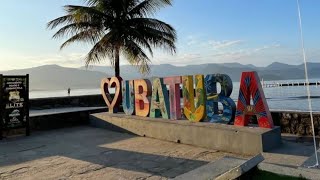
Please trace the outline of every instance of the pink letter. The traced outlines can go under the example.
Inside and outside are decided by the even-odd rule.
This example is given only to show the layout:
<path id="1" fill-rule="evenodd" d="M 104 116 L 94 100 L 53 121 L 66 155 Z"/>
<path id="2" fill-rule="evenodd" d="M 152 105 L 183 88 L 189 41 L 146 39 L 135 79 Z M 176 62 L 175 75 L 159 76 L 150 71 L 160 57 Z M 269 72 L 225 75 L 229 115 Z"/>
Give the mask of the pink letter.
<path id="1" fill-rule="evenodd" d="M 168 77 L 164 78 L 164 84 L 165 84 L 169 86 L 169 91 L 170 109 L 170 118 L 173 119 L 179 119 L 181 118 L 181 114 L 180 97 L 180 83 L 182 83 L 181 77 L 179 76 L 176 76 L 172 77 Z"/>

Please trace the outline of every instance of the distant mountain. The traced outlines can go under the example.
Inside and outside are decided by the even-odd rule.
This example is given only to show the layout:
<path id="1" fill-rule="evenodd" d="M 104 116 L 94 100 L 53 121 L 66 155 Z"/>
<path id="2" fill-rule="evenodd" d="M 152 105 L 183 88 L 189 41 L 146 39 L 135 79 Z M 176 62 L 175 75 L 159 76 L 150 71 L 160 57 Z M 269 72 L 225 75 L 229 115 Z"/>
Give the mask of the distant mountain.
<path id="1" fill-rule="evenodd" d="M 135 67 L 128 65 L 121 66 L 121 77 L 128 80 L 133 79 L 151 77 L 162 77 L 180 75 L 209 74 L 221 73 L 229 75 L 233 81 L 240 81 L 241 72 L 246 71 L 257 71 L 260 77 L 266 80 L 279 80 L 300 79 L 304 79 L 304 65 L 292 65 L 276 62 L 275 62 L 266 67 L 257 67 L 251 64 L 245 65 L 238 63 L 226 63 L 216 64 L 212 63 L 208 64 L 193 65 L 181 66 L 175 66 L 167 64 L 155 65 L 151 65 L 151 72 L 146 77 L 141 75 Z M 320 78 L 320 63 L 308 63 L 309 78 Z M 114 74 L 114 70 L 112 67 L 98 66 L 91 66 L 88 70 L 104 72 L 108 74 Z M 81 69 L 85 69 L 82 66 Z"/>
<path id="2" fill-rule="evenodd" d="M 279 70 L 291 68 L 295 68 L 297 66 L 293 65 L 290 65 L 282 63 L 277 62 L 273 62 L 273 63 L 269 65 L 264 69 L 275 70 Z"/>
<path id="3" fill-rule="evenodd" d="M 126 65 L 120 67 L 122 78 L 127 80 L 134 79 L 172 76 L 187 75 L 204 74 L 204 75 L 217 73 L 229 75 L 234 82 L 239 82 L 242 71 L 257 71 L 260 77 L 265 80 L 276 80 L 299 79 L 304 79 L 304 65 L 291 65 L 275 62 L 266 67 L 257 67 L 253 65 L 243 65 L 239 63 L 227 63 L 217 64 L 211 63 L 207 64 L 180 66 L 176 66 L 168 64 L 155 65 L 151 65 L 151 73 L 145 76 L 141 75 L 134 66 Z M 71 89 L 92 88 L 98 88 L 103 77 L 110 77 L 114 75 L 114 68 L 107 66 L 92 66 L 87 69 L 83 67 L 79 68 L 68 68 L 55 65 L 46 65 L 32 68 L 6 71 L 0 72 L 1 74 L 8 75 L 15 75 L 30 74 L 30 90 L 49 90 L 66 89 L 70 87 Z M 312 78 L 320 78 L 320 63 L 308 63 L 309 77 Z"/>
<path id="4" fill-rule="evenodd" d="M 72 89 L 91 88 L 100 87 L 100 80 L 104 77 L 109 76 L 105 73 L 92 71 L 81 70 L 76 68 L 67 68 L 56 65 L 46 65 L 32 68 L 15 70 L 5 71 L 0 72 L 1 74 L 8 75 L 20 75 L 29 74 L 30 80 L 30 90 L 49 90 L 66 89 L 70 87 Z"/>
<path id="5" fill-rule="evenodd" d="M 160 65 L 150 65 L 151 69 L 150 73 L 145 76 L 141 75 L 138 71 L 134 66 L 127 65 L 121 66 L 120 70 L 121 72 L 121 77 L 125 79 L 132 79 L 152 77 L 163 77 L 170 76 L 187 75 L 202 74 L 223 73 L 227 74 L 231 77 L 238 79 L 240 72 L 245 71 L 252 71 L 253 69 L 249 67 L 245 68 L 245 66 L 241 67 L 236 67 L 232 68 L 223 66 L 219 64 L 207 64 L 195 65 L 179 66 L 175 66 L 167 64 L 162 64 Z M 110 67 L 95 66 L 91 66 L 88 70 L 98 71 L 107 73 L 108 74 L 114 74 L 114 69 Z M 84 70 L 84 67 L 80 68 Z"/>

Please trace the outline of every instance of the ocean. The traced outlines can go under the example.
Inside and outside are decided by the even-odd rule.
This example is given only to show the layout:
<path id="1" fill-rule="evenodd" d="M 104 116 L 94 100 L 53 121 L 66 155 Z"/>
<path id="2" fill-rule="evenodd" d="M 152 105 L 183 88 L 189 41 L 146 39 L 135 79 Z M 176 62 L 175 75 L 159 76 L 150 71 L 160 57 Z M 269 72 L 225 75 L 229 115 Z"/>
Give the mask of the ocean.
<path id="1" fill-rule="evenodd" d="M 286 110 L 303 111 L 307 111 L 308 109 L 307 89 L 306 86 L 289 86 L 285 87 L 267 87 L 263 88 L 270 110 Z M 67 89 L 66 90 L 38 91 L 30 91 L 30 98 L 32 99 L 36 98 L 59 97 L 64 97 L 68 96 Z M 312 107 L 313 111 L 320 112 L 320 86 L 310 86 L 311 94 Z M 88 95 L 101 94 L 101 89 L 95 88 L 93 89 L 71 89 L 71 93 L 70 96 Z M 236 102 L 238 98 L 239 88 L 239 82 L 233 82 L 233 91 L 230 97 Z M 265 83 L 279 83 L 304 82 L 304 80 L 288 80 L 284 81 L 265 81 Z M 320 81 L 319 79 L 311 79 L 310 82 Z M 218 84 L 218 90 L 220 88 Z"/>

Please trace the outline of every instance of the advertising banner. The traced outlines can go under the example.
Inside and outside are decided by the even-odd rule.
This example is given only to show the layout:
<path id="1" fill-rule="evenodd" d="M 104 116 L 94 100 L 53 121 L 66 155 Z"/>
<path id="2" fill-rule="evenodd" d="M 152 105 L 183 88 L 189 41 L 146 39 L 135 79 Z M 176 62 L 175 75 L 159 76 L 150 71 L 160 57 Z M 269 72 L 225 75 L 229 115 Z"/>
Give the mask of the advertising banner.
<path id="1" fill-rule="evenodd" d="M 1 98 L 0 101 L 0 114 L 1 118 L 0 127 L 0 140 L 3 135 L 3 131 L 8 131 L 11 129 L 26 128 L 26 135 L 29 135 L 30 132 L 29 127 L 29 75 L 21 76 L 8 76 L 0 75 L 0 82 L 1 86 L 0 93 Z"/>

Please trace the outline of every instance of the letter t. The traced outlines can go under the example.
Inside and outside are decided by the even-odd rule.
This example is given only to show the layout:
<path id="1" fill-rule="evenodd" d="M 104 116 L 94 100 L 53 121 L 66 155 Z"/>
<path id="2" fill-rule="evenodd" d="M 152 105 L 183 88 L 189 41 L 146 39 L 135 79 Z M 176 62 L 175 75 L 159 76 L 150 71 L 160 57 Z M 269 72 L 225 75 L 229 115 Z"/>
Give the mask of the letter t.
<path id="1" fill-rule="evenodd" d="M 181 118 L 181 114 L 180 97 L 180 85 L 182 81 L 180 76 L 175 76 L 173 77 L 168 77 L 164 78 L 164 84 L 168 85 L 169 87 L 169 91 L 170 109 L 170 119 L 174 119 L 176 120 Z"/>

